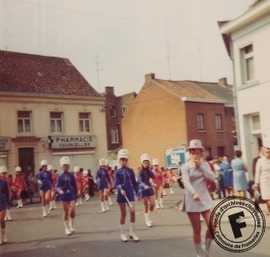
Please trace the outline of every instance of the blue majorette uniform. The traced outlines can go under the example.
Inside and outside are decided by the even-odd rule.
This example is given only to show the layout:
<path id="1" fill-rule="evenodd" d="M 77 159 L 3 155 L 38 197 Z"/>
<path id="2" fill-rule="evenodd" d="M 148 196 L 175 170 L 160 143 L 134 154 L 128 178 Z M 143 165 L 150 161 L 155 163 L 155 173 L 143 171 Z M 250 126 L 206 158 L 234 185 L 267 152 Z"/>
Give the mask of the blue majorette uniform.
<path id="1" fill-rule="evenodd" d="M 141 169 L 138 174 L 139 190 L 139 196 L 144 197 L 146 197 L 154 195 L 154 190 L 151 184 L 150 179 L 155 177 L 154 173 L 149 169 Z M 150 187 L 147 189 L 145 189 L 145 185 L 146 186 Z"/>
<path id="2" fill-rule="evenodd" d="M 116 201 L 119 202 L 127 202 L 126 198 L 120 193 L 121 189 L 124 190 L 129 201 L 134 201 L 135 199 L 134 194 L 134 190 L 137 196 L 138 192 L 138 188 L 137 183 L 135 177 L 134 171 L 131 169 L 127 167 L 122 167 L 117 170 L 116 170 L 114 175 L 115 177 L 115 186 L 117 190 L 117 197 Z"/>
<path id="3" fill-rule="evenodd" d="M 108 172 L 106 169 L 99 169 L 97 172 L 96 176 L 97 184 L 97 189 L 100 190 L 107 189 L 109 188 L 108 183 L 112 182 L 110 180 L 110 178 Z"/>
<path id="4" fill-rule="evenodd" d="M 60 176 L 59 174 L 56 185 L 56 191 L 59 193 L 61 190 L 65 193 L 61 195 L 61 201 L 72 201 L 77 199 L 77 189 L 74 175 L 72 173 L 68 172 L 63 172 Z"/>
<path id="5" fill-rule="evenodd" d="M 2 211 L 6 210 L 7 206 L 7 204 L 9 201 L 9 192 L 8 185 L 6 181 L 7 180 L 0 179 L 0 211 Z"/>
<path id="6" fill-rule="evenodd" d="M 43 170 L 39 171 L 38 175 L 37 180 L 41 182 L 40 184 L 38 181 L 38 186 L 39 190 L 42 190 L 46 192 L 47 191 L 52 189 L 53 185 L 52 174 L 48 171 L 41 171 Z"/>

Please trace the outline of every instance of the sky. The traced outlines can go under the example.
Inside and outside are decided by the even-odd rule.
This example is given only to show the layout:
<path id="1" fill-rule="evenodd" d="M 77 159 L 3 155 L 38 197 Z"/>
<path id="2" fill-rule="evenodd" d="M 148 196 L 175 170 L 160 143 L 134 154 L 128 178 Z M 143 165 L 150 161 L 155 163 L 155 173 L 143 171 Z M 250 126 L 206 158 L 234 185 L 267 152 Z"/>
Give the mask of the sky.
<path id="1" fill-rule="evenodd" d="M 138 93 L 144 84 L 145 74 L 155 73 L 156 78 L 168 80 L 192 80 L 210 82 L 216 82 L 221 78 L 226 77 L 229 83 L 233 83 L 232 63 L 226 51 L 218 26 L 218 21 L 231 20 L 241 16 L 255 0 L 0 0 L 0 49 L 5 50 L 25 53 L 68 58 L 97 92 L 104 92 L 106 86 L 114 87 L 115 93 L 118 96 L 132 92 Z"/>

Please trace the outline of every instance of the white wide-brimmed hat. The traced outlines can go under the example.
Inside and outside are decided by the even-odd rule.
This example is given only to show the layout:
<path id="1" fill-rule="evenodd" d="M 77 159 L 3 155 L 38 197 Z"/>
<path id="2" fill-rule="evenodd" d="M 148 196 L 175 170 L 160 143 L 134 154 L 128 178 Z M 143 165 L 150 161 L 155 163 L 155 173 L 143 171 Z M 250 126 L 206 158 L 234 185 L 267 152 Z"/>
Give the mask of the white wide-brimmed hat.
<path id="1" fill-rule="evenodd" d="M 194 139 L 190 141 L 190 145 L 186 148 L 187 150 L 194 149 L 198 149 L 202 150 L 206 149 L 202 146 L 202 144 L 201 140 L 197 139 Z"/>

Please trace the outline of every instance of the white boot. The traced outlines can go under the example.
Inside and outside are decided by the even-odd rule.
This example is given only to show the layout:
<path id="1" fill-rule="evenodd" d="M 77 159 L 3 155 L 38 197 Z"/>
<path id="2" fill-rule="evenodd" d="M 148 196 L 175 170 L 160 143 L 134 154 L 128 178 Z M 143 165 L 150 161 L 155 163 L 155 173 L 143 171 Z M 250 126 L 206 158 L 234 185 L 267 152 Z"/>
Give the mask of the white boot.
<path id="1" fill-rule="evenodd" d="M 42 206 L 43 213 L 43 217 L 46 217 L 47 216 L 46 207 L 44 206 Z"/>
<path id="2" fill-rule="evenodd" d="M 77 208 L 79 205 L 78 198 L 75 205 Z"/>
<path id="3" fill-rule="evenodd" d="M 47 215 L 48 214 L 52 213 L 51 212 L 51 208 L 50 210 L 49 206 L 45 206 L 46 208 Z"/>
<path id="4" fill-rule="evenodd" d="M 101 211 L 104 212 L 105 212 L 105 209 L 104 202 L 101 202 Z"/>
<path id="5" fill-rule="evenodd" d="M 151 227 L 152 227 L 152 223 L 149 221 L 149 217 L 148 213 L 144 213 L 145 218 L 146 226 Z"/>
<path id="6" fill-rule="evenodd" d="M 56 209 L 56 201 L 54 200 L 53 199 L 52 204 L 53 209 Z"/>
<path id="7" fill-rule="evenodd" d="M 209 257 L 210 247 L 212 240 L 211 238 L 206 238 L 205 241 L 205 246 L 204 244 L 203 249 L 205 253 L 204 257 Z"/>
<path id="8" fill-rule="evenodd" d="M 163 196 L 166 196 L 167 195 L 166 190 L 167 189 L 163 189 Z"/>
<path id="9" fill-rule="evenodd" d="M 108 201 L 110 206 L 114 205 L 113 204 L 111 198 L 112 197 L 108 197 Z"/>
<path id="10" fill-rule="evenodd" d="M 198 244 L 194 243 L 196 254 L 197 254 L 196 257 L 204 257 L 204 252 L 202 248 L 201 244 Z"/>
<path id="11" fill-rule="evenodd" d="M 49 206 L 49 210 L 53 210 L 53 206 L 52 201 L 50 201 Z"/>
<path id="12" fill-rule="evenodd" d="M 123 242 L 127 242 L 128 240 L 128 239 L 125 233 L 124 225 L 120 225 L 120 230 L 121 232 L 120 237 Z"/>
<path id="13" fill-rule="evenodd" d="M 158 201 L 159 200 L 155 200 L 155 208 L 158 209 L 160 208 Z"/>
<path id="14" fill-rule="evenodd" d="M 71 232 L 69 228 L 69 222 L 68 221 L 64 221 L 64 223 L 65 231 L 66 235 L 71 235 Z"/>
<path id="15" fill-rule="evenodd" d="M 85 201 L 88 201 L 90 197 L 89 194 L 86 194 L 85 197 Z"/>
<path id="16" fill-rule="evenodd" d="M 163 198 L 160 198 L 160 200 L 159 204 L 160 208 L 164 208 L 163 203 Z"/>
<path id="17" fill-rule="evenodd" d="M 22 200 L 17 200 L 17 207 L 15 208 L 21 208 L 22 206 Z"/>
<path id="18" fill-rule="evenodd" d="M 108 201 L 106 201 L 104 202 L 105 210 L 105 211 L 109 211 L 109 208 Z"/>
<path id="19" fill-rule="evenodd" d="M 151 213 L 152 213 L 149 209 L 148 212 L 148 217 L 149 221 L 151 224 L 152 225 L 153 225 L 153 221 L 151 219 Z"/>
<path id="20" fill-rule="evenodd" d="M 69 223 L 70 228 L 70 232 L 73 233 L 75 233 L 74 223 L 74 219 L 71 219 Z"/>
<path id="21" fill-rule="evenodd" d="M 1 238 L 0 242 L 1 246 L 2 244 L 6 244 L 7 242 L 7 237 L 5 233 L 5 229 L 2 228 L 1 231 Z"/>
<path id="22" fill-rule="evenodd" d="M 6 220 L 12 220 L 11 216 L 10 215 L 10 209 L 7 209 L 6 212 Z"/>
<path id="23" fill-rule="evenodd" d="M 135 229 L 135 223 L 130 223 L 130 230 L 129 235 L 131 239 L 133 239 L 134 242 L 138 242 L 139 240 L 138 236 L 136 235 L 134 231 Z"/>
<path id="24" fill-rule="evenodd" d="M 79 205 L 82 205 L 82 198 L 81 197 L 77 200 L 79 200 Z M 89 201 L 89 198 L 88 199 Z"/>
<path id="25" fill-rule="evenodd" d="M 174 192 L 171 186 L 170 188 L 170 194 L 173 194 Z"/>

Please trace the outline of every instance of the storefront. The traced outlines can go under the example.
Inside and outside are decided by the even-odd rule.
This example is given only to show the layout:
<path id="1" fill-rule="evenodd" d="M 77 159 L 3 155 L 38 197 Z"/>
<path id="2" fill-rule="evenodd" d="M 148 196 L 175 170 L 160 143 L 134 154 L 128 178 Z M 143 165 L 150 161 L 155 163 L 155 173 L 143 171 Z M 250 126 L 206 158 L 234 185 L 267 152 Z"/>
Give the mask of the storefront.
<path id="1" fill-rule="evenodd" d="M 10 138 L 8 137 L 0 137 L 0 166 L 7 166 L 7 156 L 10 149 Z"/>
<path id="2" fill-rule="evenodd" d="M 95 149 L 97 145 L 97 141 L 96 136 L 83 135 L 81 136 L 75 136 L 69 135 L 71 136 L 49 136 L 48 139 L 49 145 L 49 149 L 51 149 L 52 157 L 52 163 L 55 169 L 61 171 L 59 160 L 62 156 L 68 156 L 71 161 L 71 165 L 70 169 L 73 171 L 74 166 L 78 166 L 84 169 L 89 169 L 92 171 L 92 175 L 96 173 L 96 166 Z"/>

